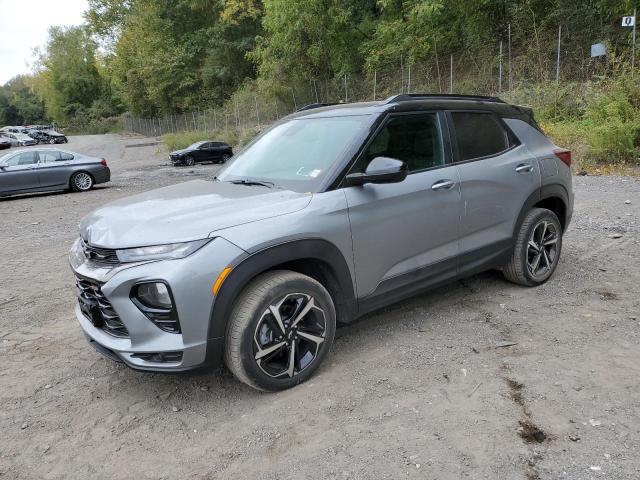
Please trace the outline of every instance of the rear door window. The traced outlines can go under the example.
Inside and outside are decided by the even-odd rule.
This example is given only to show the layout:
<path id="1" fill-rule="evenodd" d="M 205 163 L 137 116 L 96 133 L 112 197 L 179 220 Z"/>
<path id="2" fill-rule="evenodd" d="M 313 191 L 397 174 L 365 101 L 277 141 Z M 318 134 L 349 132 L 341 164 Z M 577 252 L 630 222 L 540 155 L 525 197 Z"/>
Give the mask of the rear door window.
<path id="1" fill-rule="evenodd" d="M 74 159 L 74 156 L 71 154 L 67 152 L 60 152 L 60 156 L 59 160 L 62 161 L 69 161 Z"/>
<path id="2" fill-rule="evenodd" d="M 60 152 L 54 151 L 40 151 L 39 154 L 40 162 L 43 163 L 49 163 L 56 162 L 60 160 Z"/>
<path id="3" fill-rule="evenodd" d="M 462 161 L 491 156 L 498 154 L 509 148 L 508 137 L 504 129 L 496 117 L 493 113 L 475 112 L 451 112 L 455 131 L 456 140 L 458 148 L 459 160 Z"/>

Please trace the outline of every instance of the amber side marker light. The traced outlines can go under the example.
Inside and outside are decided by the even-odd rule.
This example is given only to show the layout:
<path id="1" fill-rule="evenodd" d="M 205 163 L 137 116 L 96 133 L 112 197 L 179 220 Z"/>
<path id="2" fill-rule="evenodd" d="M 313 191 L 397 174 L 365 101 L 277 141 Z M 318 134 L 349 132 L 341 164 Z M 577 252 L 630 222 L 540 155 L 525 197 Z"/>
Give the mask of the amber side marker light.
<path id="1" fill-rule="evenodd" d="M 215 297 L 218 293 L 224 281 L 229 274 L 232 271 L 232 267 L 226 266 L 219 275 L 212 287 L 212 292 Z"/>

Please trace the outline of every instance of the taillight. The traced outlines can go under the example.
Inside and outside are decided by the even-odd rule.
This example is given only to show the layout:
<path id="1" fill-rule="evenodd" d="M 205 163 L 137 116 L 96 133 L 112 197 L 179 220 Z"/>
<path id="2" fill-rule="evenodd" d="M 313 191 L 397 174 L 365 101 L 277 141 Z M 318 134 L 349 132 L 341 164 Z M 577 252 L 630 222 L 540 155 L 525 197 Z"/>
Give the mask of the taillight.
<path id="1" fill-rule="evenodd" d="M 107 164 L 107 160 L 103 158 L 102 157 L 100 164 L 101 162 L 101 165 L 106 166 L 104 167 L 108 166 Z"/>
<path id="2" fill-rule="evenodd" d="M 570 150 L 562 149 L 554 149 L 554 154 L 564 163 L 569 167 L 571 166 L 572 154 Z"/>

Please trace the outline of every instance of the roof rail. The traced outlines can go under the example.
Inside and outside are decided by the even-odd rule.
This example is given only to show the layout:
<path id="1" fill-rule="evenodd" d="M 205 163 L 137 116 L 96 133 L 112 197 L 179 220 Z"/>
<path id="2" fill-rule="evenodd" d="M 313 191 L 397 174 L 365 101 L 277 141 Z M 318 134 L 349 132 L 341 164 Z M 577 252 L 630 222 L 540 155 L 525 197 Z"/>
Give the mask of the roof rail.
<path id="1" fill-rule="evenodd" d="M 400 94 L 394 95 L 384 100 L 383 99 L 383 104 L 391 104 L 389 103 L 426 99 L 460 100 L 471 100 L 500 103 L 505 103 L 503 100 L 497 97 L 490 96 L 474 95 L 452 94 L 421 94 L 417 93 L 415 94 Z"/>
<path id="2" fill-rule="evenodd" d="M 327 106 L 335 105 L 335 103 L 313 103 L 301 107 L 295 111 L 298 112 Z"/>

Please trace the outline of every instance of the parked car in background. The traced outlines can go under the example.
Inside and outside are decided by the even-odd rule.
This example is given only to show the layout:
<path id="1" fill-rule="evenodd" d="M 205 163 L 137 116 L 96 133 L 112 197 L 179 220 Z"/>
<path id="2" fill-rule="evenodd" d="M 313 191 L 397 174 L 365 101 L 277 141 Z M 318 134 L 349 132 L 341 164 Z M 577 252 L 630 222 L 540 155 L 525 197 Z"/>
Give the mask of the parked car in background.
<path id="1" fill-rule="evenodd" d="M 170 153 L 170 159 L 174 165 L 184 165 L 191 166 L 196 163 L 205 162 L 224 163 L 233 156 L 232 148 L 227 144 L 223 142 L 207 140 L 194 143 L 190 146 L 182 150 L 178 150 Z"/>
<path id="2" fill-rule="evenodd" d="M 495 97 L 403 94 L 380 101 L 305 109 L 278 121 L 255 140 L 210 181 L 200 180 L 170 186 L 106 204 L 80 221 L 80 236 L 69 254 L 78 289 L 76 317 L 90 344 L 104 355 L 143 371 L 180 371 L 225 363 L 238 379 L 258 389 L 273 391 L 295 386 L 310 377 L 331 349 L 336 326 L 435 286 L 489 269 L 501 269 L 508 280 L 527 287 L 541 285 L 551 277 L 560 259 L 563 235 L 572 217 L 573 201 L 570 151 L 555 146 L 538 127 L 529 108 L 510 105 Z"/>
<path id="3" fill-rule="evenodd" d="M 23 128 L 25 127 L 17 126 L 5 126 L 0 129 L 0 133 L 4 132 L 5 133 L 22 133 Z"/>
<path id="4" fill-rule="evenodd" d="M 42 143 L 55 144 L 68 143 L 68 140 L 66 136 L 54 130 L 43 130 L 29 129 L 27 131 L 28 135 Z"/>
<path id="5" fill-rule="evenodd" d="M 7 149 L 9 149 L 11 146 L 11 140 L 5 137 L 0 134 L 0 150 Z"/>
<path id="6" fill-rule="evenodd" d="M 105 159 L 80 154 L 51 148 L 39 148 L 12 152 L 0 157 L 0 196 L 31 192 L 68 189 L 78 192 L 90 190 L 95 184 L 104 183 L 110 181 L 110 170 Z"/>
<path id="7" fill-rule="evenodd" d="M 11 142 L 11 146 L 29 146 L 36 145 L 40 142 L 26 134 L 20 133 L 10 133 L 5 131 L 1 135 L 6 138 Z"/>

